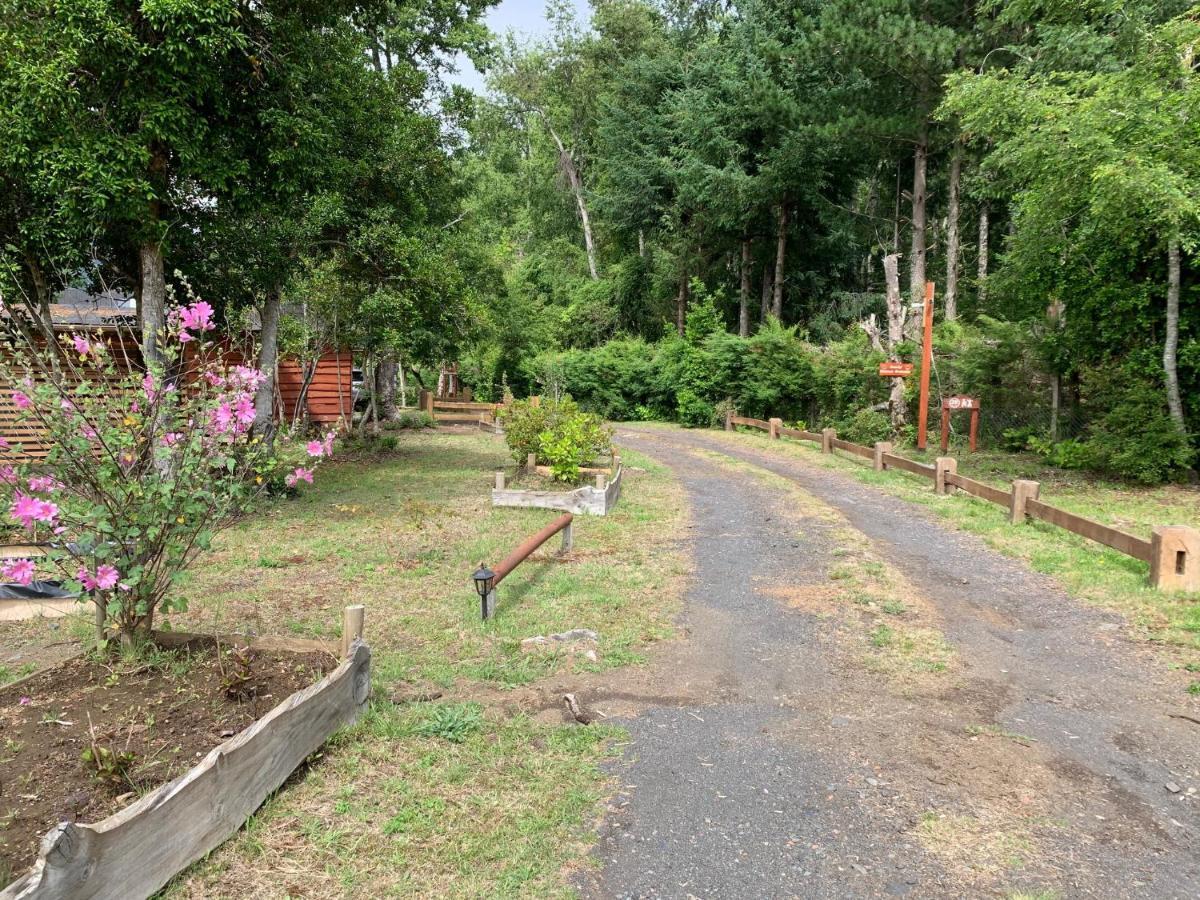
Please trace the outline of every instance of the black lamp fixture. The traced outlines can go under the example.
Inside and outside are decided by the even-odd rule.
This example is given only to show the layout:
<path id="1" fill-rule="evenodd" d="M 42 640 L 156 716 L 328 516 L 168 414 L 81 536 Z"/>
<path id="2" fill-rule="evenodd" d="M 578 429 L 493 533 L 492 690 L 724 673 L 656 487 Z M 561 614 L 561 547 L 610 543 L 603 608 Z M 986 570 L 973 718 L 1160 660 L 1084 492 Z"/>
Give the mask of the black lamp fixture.
<path id="1" fill-rule="evenodd" d="M 481 600 L 481 608 L 482 618 L 486 620 L 488 616 L 487 599 L 489 594 L 492 590 L 495 576 L 493 571 L 481 562 L 479 567 L 472 576 L 476 590 Z"/>

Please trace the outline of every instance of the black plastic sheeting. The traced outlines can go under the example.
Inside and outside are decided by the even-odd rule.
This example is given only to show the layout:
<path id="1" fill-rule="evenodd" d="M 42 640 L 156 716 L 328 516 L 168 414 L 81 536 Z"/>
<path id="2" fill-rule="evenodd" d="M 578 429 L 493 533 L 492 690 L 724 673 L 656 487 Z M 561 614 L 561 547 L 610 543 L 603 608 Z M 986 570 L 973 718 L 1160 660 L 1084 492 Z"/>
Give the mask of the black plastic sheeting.
<path id="1" fill-rule="evenodd" d="M 53 581 L 34 581 L 28 586 L 15 583 L 0 583 L 0 600 L 47 600 L 73 598 L 76 594 L 63 589 L 61 582 Z"/>

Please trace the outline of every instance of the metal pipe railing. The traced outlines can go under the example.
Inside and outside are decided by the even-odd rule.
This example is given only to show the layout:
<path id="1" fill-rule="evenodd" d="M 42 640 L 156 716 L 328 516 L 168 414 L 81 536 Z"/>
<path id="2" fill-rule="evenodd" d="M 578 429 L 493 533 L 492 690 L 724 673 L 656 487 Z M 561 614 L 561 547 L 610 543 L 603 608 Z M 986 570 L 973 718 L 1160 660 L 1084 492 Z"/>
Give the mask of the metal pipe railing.
<path id="1" fill-rule="evenodd" d="M 515 548 L 492 570 L 481 564 L 474 576 L 477 591 L 480 595 L 482 617 L 485 621 L 494 615 L 496 602 L 496 588 L 514 569 L 553 536 L 559 532 L 563 534 L 561 552 L 567 552 L 573 548 L 573 513 L 565 513 L 525 540 Z"/>

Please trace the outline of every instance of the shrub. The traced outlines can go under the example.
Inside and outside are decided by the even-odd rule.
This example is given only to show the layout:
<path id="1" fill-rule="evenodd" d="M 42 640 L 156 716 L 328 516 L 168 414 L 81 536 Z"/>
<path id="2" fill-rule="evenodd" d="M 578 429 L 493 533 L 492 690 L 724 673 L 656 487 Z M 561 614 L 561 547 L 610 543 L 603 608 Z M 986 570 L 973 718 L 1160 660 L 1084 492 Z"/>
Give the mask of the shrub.
<path id="1" fill-rule="evenodd" d="M 850 442 L 872 447 L 877 442 L 892 439 L 890 419 L 886 413 L 867 408 L 860 410 L 849 419 L 838 423 L 836 427 L 839 437 Z"/>
<path id="2" fill-rule="evenodd" d="M 1033 427 L 1019 427 L 1005 429 L 1002 434 L 1001 446 L 1004 450 L 1016 453 L 1032 449 L 1031 442 L 1040 438 L 1040 430 Z"/>
<path id="3" fill-rule="evenodd" d="M 699 427 L 703 428 L 712 427 L 716 422 L 716 409 L 714 404 L 700 397 L 691 388 L 684 388 L 677 393 L 677 416 L 680 423 L 687 427 Z"/>
<path id="4" fill-rule="evenodd" d="M 436 419 L 427 412 L 418 410 L 402 410 L 390 426 L 399 429 L 416 429 L 431 428 L 436 426 Z"/>
<path id="5" fill-rule="evenodd" d="M 40 333 L 32 322 L 17 322 L 20 313 L 10 308 L 4 324 L 12 350 L 0 368 L 0 379 L 9 386 L 19 422 L 44 435 L 51 450 L 43 463 L 32 463 L 19 445 L 2 447 L 10 462 L 0 467 L 0 487 L 13 519 L 26 533 L 28 542 L 52 542 L 47 556 L 39 560 L 7 560 L 0 571 L 8 579 L 29 585 L 39 568 L 55 570 L 82 599 L 93 599 L 104 612 L 96 637 L 102 642 L 111 624 L 126 644 L 150 631 L 156 613 L 184 608 L 182 599 L 169 596 L 171 585 L 220 530 L 240 515 L 274 482 L 290 489 L 313 479 L 313 461 L 332 452 L 334 434 L 303 444 L 281 434 L 273 445 L 252 434 L 255 391 L 265 377 L 255 369 L 225 364 L 226 346 L 205 339 L 214 326 L 211 306 L 195 298 L 188 306 L 171 311 L 169 331 L 157 337 L 163 360 L 152 360 L 145 371 L 135 367 L 93 332 L 61 336 L 61 346 L 28 336 Z"/>
<path id="6" fill-rule="evenodd" d="M 611 430 L 594 414 L 581 412 L 571 398 L 565 397 L 557 402 L 549 401 L 536 406 L 527 401 L 516 401 L 500 412 L 505 428 L 505 438 L 514 459 L 521 466 L 530 453 L 534 454 L 538 462 L 550 466 L 554 479 L 571 482 L 578 481 L 581 467 L 611 450 Z"/>

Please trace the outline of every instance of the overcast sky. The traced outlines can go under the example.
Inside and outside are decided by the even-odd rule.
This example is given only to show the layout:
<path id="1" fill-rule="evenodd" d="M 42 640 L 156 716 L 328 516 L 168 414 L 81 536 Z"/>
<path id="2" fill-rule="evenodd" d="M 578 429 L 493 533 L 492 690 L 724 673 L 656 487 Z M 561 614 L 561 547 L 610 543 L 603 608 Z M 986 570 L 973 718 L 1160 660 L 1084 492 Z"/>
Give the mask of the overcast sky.
<path id="1" fill-rule="evenodd" d="M 541 36 L 548 32 L 549 26 L 545 16 L 545 0 L 502 0 L 497 5 L 491 8 L 485 17 L 485 22 L 494 33 L 502 36 L 511 30 L 524 38 Z M 449 79 L 453 82 L 481 92 L 484 88 L 483 79 L 464 55 L 459 60 L 459 73 Z M 574 0 L 580 21 L 585 22 L 591 17 L 587 0 Z"/>

